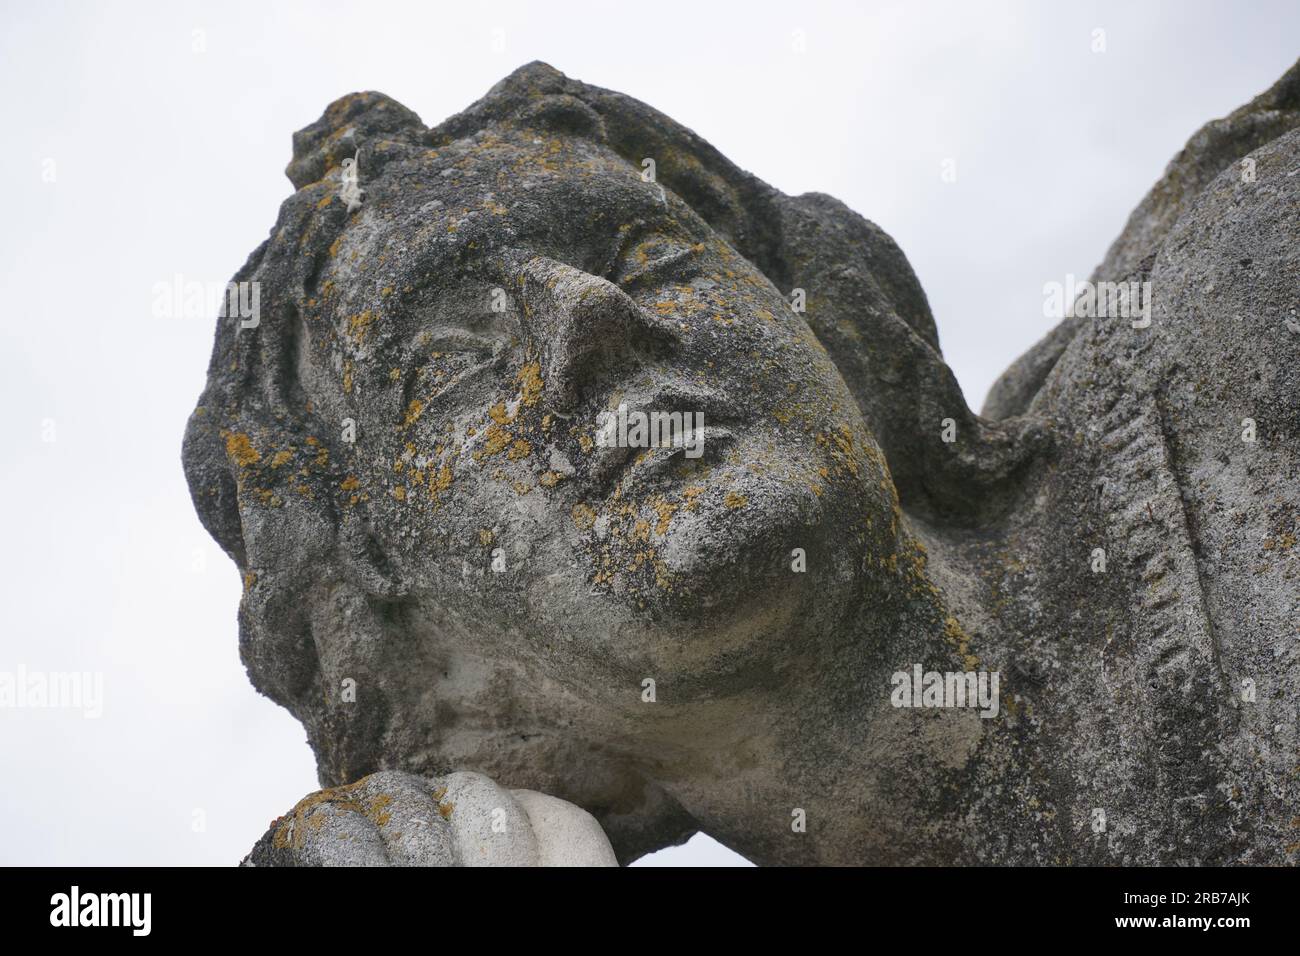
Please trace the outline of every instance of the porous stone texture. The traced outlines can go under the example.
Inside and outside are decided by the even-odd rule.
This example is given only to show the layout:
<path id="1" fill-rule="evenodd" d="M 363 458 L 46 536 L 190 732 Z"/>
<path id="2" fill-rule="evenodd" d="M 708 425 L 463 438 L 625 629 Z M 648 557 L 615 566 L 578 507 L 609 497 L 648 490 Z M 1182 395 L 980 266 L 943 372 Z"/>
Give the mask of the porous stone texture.
<path id="1" fill-rule="evenodd" d="M 1173 228 L 1191 210 L 1205 188 L 1230 166 L 1242 171 L 1240 163 L 1258 149 L 1300 126 L 1300 69 L 1293 67 L 1273 86 L 1226 117 L 1206 123 L 1169 163 L 1162 177 L 1132 213 L 1124 229 L 1095 270 L 1090 281 L 1118 281 L 1149 272 L 1150 259 L 1162 247 Z M 1066 347 L 1087 321 L 1084 317 L 1066 318 L 1006 371 L 990 389 L 981 414 L 994 420 L 1023 413 Z"/>
<path id="2" fill-rule="evenodd" d="M 426 778 L 397 771 L 380 771 L 351 784 L 320 791 L 303 799 L 285 816 L 276 820 L 241 864 L 251 866 L 617 866 L 614 853 L 596 821 L 579 807 L 532 791 L 509 791 L 480 774 L 459 771 L 440 778 Z"/>
<path id="3" fill-rule="evenodd" d="M 424 782 L 471 770 L 462 801 L 475 832 L 510 787 L 519 821 L 500 859 L 569 863 L 592 832 L 584 817 L 551 826 L 557 798 L 591 812 L 622 862 L 705 831 L 758 863 L 1099 864 L 1295 863 L 1299 571 L 1298 382 L 1296 73 L 1191 144 L 1132 220 L 1098 273 L 1152 283 L 1152 324 L 1113 318 L 1076 321 L 1011 369 L 982 418 L 969 410 L 941 354 L 930 306 L 902 252 L 881 229 L 826 195 L 785 196 L 736 167 L 700 138 L 644 104 L 530 63 L 436 128 L 376 92 L 345 96 L 294 138 L 293 186 L 270 236 L 234 278 L 261 283 L 261 322 L 220 321 L 206 388 L 187 428 L 183 459 L 199 517 L 243 572 L 239 647 L 254 685 L 303 721 L 324 787 L 356 786 L 341 808 L 325 796 L 262 839 L 253 862 L 467 862 L 481 845 L 450 830 L 388 832 L 438 809 Z M 600 413 L 619 408 L 704 413 L 705 450 L 602 448 L 595 440 Z M 893 674 L 923 670 L 999 673 L 998 710 L 895 707 Z M 372 818 L 379 794 L 394 801 L 385 826 Z M 1236 162 L 1249 151 L 1256 175 L 1246 183 Z M 353 156 L 359 182 L 344 179 L 341 161 Z M 377 790 L 375 771 L 402 772 Z"/>

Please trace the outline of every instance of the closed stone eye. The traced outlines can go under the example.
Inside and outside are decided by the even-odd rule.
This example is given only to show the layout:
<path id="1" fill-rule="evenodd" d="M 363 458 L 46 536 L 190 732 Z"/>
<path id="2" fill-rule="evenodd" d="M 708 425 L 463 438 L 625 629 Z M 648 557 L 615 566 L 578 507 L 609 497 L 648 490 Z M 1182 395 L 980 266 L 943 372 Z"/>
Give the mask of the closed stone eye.
<path id="1" fill-rule="evenodd" d="M 693 264 L 703 249 L 703 244 L 684 245 L 674 241 L 655 239 L 638 245 L 633 251 L 633 258 L 626 272 L 617 279 L 618 284 L 626 291 L 657 286 L 670 281 L 685 282 L 694 276 Z"/>
<path id="2" fill-rule="evenodd" d="M 605 277 L 627 292 L 654 287 L 670 281 L 687 282 L 697 273 L 692 267 L 704 246 L 685 235 L 673 235 L 638 221 L 625 231 Z"/>

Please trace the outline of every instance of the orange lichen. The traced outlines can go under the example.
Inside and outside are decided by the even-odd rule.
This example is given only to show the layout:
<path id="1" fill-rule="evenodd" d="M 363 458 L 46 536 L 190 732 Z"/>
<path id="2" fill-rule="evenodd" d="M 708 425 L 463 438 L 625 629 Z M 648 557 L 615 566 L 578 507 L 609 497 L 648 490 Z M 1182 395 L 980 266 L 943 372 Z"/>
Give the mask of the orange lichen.
<path id="1" fill-rule="evenodd" d="M 484 441 L 483 454 L 489 456 L 498 454 L 510 445 L 513 436 L 494 423 L 487 428 Z"/>
<path id="2" fill-rule="evenodd" d="M 431 477 L 429 481 L 429 487 L 431 496 L 436 497 L 442 492 L 447 490 L 453 482 L 453 472 L 449 464 L 443 464 L 438 470 L 435 477 Z"/>
<path id="3" fill-rule="evenodd" d="M 425 407 L 423 402 L 419 399 L 412 399 L 409 404 L 404 417 L 403 428 L 409 427 L 415 423 L 420 417 Z"/>
<path id="4" fill-rule="evenodd" d="M 672 519 L 678 509 L 678 505 L 667 501 L 659 500 L 653 506 L 658 515 L 658 520 L 655 526 L 655 533 L 661 536 L 666 534 Z"/>
<path id="5" fill-rule="evenodd" d="M 596 515 L 592 508 L 584 503 L 580 503 L 573 506 L 571 510 L 571 515 L 575 525 L 579 530 L 584 531 L 590 529 L 594 524 Z"/>
<path id="6" fill-rule="evenodd" d="M 259 462 L 261 458 L 260 453 L 254 448 L 248 435 L 240 432 L 221 431 L 221 435 L 225 440 L 226 448 L 228 457 L 240 467 L 248 467 Z"/>
<path id="7" fill-rule="evenodd" d="M 369 328 L 377 318 L 376 314 L 370 310 L 366 310 L 362 313 L 348 317 L 348 334 L 358 343 L 364 342 Z"/>
<path id="8" fill-rule="evenodd" d="M 525 364 L 517 375 L 516 380 L 521 387 L 520 400 L 522 405 L 531 407 L 536 404 L 540 397 L 544 386 L 539 362 L 530 362 Z"/>

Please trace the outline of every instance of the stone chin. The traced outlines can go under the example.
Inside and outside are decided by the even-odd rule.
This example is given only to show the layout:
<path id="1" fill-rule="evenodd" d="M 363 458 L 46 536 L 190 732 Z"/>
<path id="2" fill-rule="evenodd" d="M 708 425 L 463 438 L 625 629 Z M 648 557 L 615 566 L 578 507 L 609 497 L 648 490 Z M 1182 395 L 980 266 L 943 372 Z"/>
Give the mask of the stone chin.
<path id="1" fill-rule="evenodd" d="M 610 575 L 601 564 L 607 543 L 595 526 L 591 540 L 577 545 L 562 543 L 541 556 L 528 588 L 531 625 L 558 634 L 607 680 L 623 683 L 646 676 L 683 680 L 706 695 L 741 690 L 794 660 L 793 650 L 851 625 L 846 618 L 867 594 L 890 587 L 867 557 L 885 546 L 866 536 L 844 533 L 844 515 L 861 507 L 866 488 L 832 484 L 817 494 L 796 482 L 752 474 L 728 484 L 728 492 L 698 498 L 695 508 L 670 515 L 655 540 L 653 558 L 638 565 L 634 556 Z M 550 562 L 567 570 L 544 572 Z M 887 532 L 889 519 L 875 521 Z"/>

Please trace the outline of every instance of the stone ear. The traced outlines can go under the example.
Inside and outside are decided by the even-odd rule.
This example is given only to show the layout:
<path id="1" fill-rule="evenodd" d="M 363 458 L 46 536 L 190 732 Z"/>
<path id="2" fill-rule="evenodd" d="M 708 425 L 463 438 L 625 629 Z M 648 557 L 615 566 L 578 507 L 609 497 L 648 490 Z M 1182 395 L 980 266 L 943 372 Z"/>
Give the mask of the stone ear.
<path id="1" fill-rule="evenodd" d="M 346 465 L 349 448 L 311 421 L 261 413 L 264 403 L 245 399 L 237 416 L 222 418 L 218 408 L 202 404 L 210 396 L 206 393 L 187 426 L 184 451 L 185 466 L 193 500 L 205 526 L 246 576 L 273 574 L 301 585 L 329 566 L 365 593 L 380 597 L 392 597 L 402 589 L 378 545 L 366 528 L 365 502 L 350 489 Z"/>

